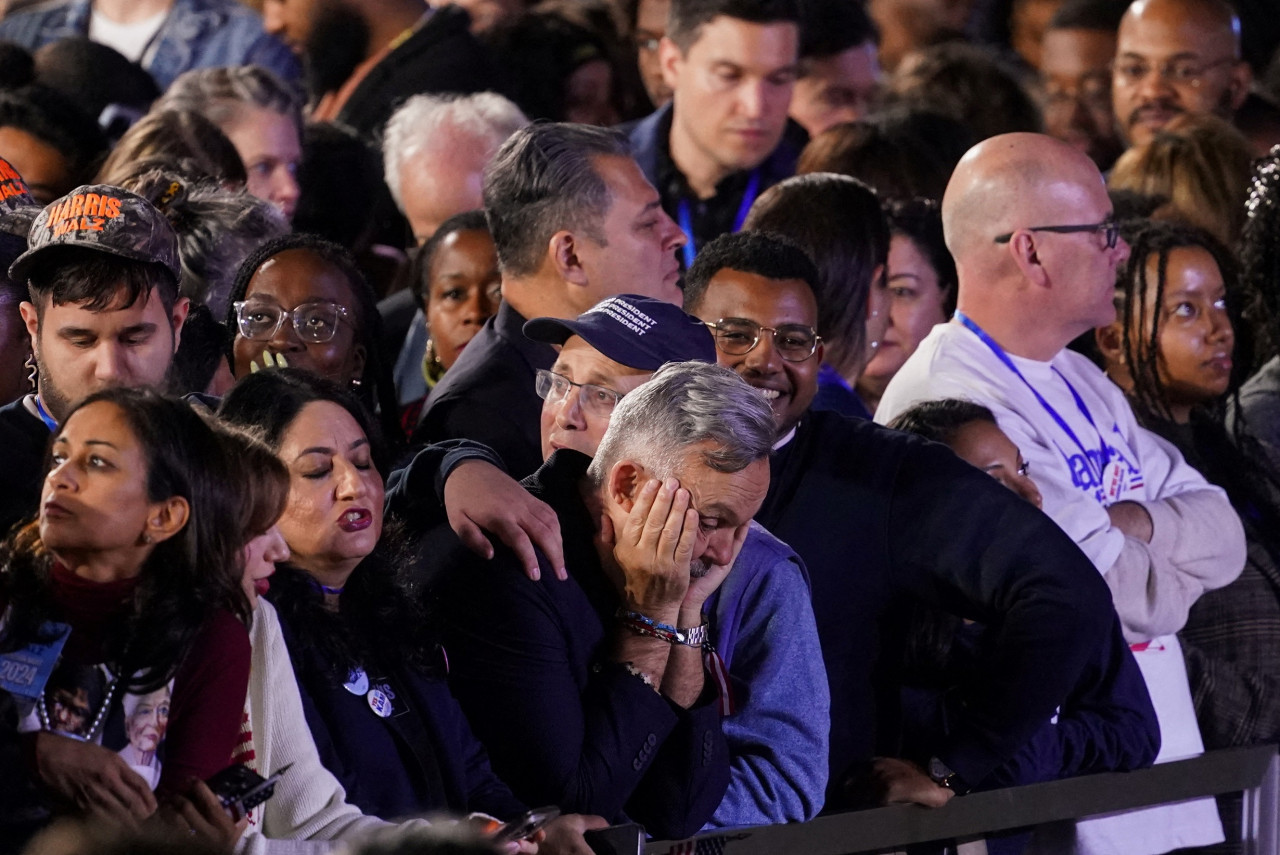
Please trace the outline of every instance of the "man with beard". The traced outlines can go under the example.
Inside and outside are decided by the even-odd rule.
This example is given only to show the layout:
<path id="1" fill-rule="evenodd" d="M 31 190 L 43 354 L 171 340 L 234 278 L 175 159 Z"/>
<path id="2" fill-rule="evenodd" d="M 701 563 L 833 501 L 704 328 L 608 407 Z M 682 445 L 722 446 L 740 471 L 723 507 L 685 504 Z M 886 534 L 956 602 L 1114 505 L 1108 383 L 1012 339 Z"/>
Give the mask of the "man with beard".
<path id="1" fill-rule="evenodd" d="M 1212 113 L 1229 120 L 1247 97 L 1252 78 L 1249 65 L 1241 59 L 1241 33 L 1239 17 L 1224 0 L 1134 0 L 1121 20 L 1112 79 L 1112 101 L 1120 132 L 1130 146 L 1145 144 L 1177 115 Z"/>
<path id="2" fill-rule="evenodd" d="M 438 558 L 447 575 L 441 592 L 452 686 L 476 732 L 489 749 L 494 769 L 526 801 L 639 822 L 655 837 L 686 837 L 712 818 L 731 778 L 716 683 L 703 665 L 707 631 L 702 605 L 721 587 L 768 488 L 774 421 L 765 399 L 728 370 L 701 362 L 669 363 L 617 403 L 594 459 L 571 449 L 560 449 L 525 485 L 560 515 L 569 580 L 562 584 L 531 583 L 507 552 L 483 569 L 457 549 Z"/>
<path id="3" fill-rule="evenodd" d="M 469 31 L 470 19 L 463 9 L 451 5 L 434 9 L 412 0 L 266 0 L 263 11 L 267 31 L 280 37 L 302 58 L 307 76 L 312 120 L 336 122 L 350 127 L 369 140 L 379 134 L 397 104 L 413 94 L 454 92 L 467 93 L 498 89 L 497 72 L 483 48 Z"/>
<path id="4" fill-rule="evenodd" d="M 162 388 L 188 312 L 189 300 L 178 295 L 180 268 L 177 237 L 162 214 L 143 198 L 113 186 L 81 186 L 44 209 L 32 224 L 28 239 L 29 249 L 12 264 L 9 276 L 28 285 L 30 300 L 19 307 L 31 341 L 37 373 L 35 392 L 0 408 L 0 435 L 6 438 L 5 462 L 9 488 L 0 495 L 0 529 L 5 530 L 36 510 L 48 436 L 78 401 L 99 390 L 121 386 Z"/>

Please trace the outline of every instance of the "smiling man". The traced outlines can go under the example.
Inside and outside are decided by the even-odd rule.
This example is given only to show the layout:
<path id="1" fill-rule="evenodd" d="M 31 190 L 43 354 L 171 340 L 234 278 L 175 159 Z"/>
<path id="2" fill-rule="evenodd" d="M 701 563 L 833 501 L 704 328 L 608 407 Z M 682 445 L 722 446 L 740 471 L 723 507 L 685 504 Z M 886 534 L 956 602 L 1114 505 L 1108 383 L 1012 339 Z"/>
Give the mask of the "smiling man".
<path id="1" fill-rule="evenodd" d="M 899 692 L 893 676 L 902 647 L 901 621 L 882 620 L 891 602 L 908 595 L 968 618 L 1002 624 L 1004 631 L 994 650 L 992 673 L 1001 676 L 973 695 L 935 755 L 888 761 L 873 767 L 880 800 L 940 805 L 956 794 L 980 786 L 1049 719 L 1115 622 L 1105 586 L 1068 538 L 1033 507 L 944 448 L 866 422 L 810 409 L 822 356 L 813 291 L 818 272 L 797 246 L 765 233 L 745 232 L 721 237 L 706 248 L 686 276 L 686 309 L 714 326 L 719 360 L 769 397 L 780 434 L 772 456 L 770 490 L 755 520 L 796 549 L 811 574 L 814 610 L 831 692 L 832 725 L 826 810 L 849 806 L 852 773 L 893 750 L 901 717 L 890 714 Z M 1045 660 L 1059 666 L 1045 673 Z"/>
<path id="2" fill-rule="evenodd" d="M 1241 57 L 1240 20 L 1232 8 L 1222 0 L 1135 0 L 1121 19 L 1112 79 L 1112 99 L 1118 127 L 1130 146 L 1144 144 L 1179 114 L 1212 114 L 1229 119 L 1244 102 L 1253 79 L 1249 66 Z"/>
<path id="3" fill-rule="evenodd" d="M 4 530 L 36 510 L 47 436 L 78 401 L 99 390 L 116 387 L 149 387 L 163 390 L 188 310 L 188 301 L 177 294 L 180 271 L 177 237 L 162 214 L 145 199 L 114 186 L 80 186 L 43 210 L 29 229 L 28 250 L 11 265 L 10 277 L 27 284 L 31 300 L 19 306 L 31 341 L 37 370 L 36 391 L 0 409 L 0 422 L 26 441 L 6 449 L 6 469 L 12 487 L 0 503 L 0 525 Z"/>
<path id="4" fill-rule="evenodd" d="M 799 12 L 794 0 L 672 0 L 666 35 L 659 44 L 659 61 L 664 79 L 673 91 L 672 102 L 635 125 L 629 133 L 635 155 L 648 180 L 660 190 L 663 208 L 679 223 L 688 241 L 681 256 L 687 268 L 700 246 L 721 234 L 739 230 L 754 199 L 767 188 L 793 174 L 804 134 L 797 126 L 788 137 L 788 111 L 798 72 Z"/>

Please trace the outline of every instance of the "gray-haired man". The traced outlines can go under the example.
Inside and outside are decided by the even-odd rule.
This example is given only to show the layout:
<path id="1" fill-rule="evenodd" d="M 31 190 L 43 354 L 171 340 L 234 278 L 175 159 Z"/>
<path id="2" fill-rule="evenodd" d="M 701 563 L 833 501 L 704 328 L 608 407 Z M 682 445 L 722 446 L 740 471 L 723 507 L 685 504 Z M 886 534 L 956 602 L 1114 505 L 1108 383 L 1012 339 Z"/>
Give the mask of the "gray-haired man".
<path id="1" fill-rule="evenodd" d="M 450 568 L 443 589 L 452 685 L 478 735 L 488 746 L 495 769 L 523 799 L 601 815 L 613 821 L 630 816 L 657 837 L 685 837 L 711 819 L 730 782 L 729 762 L 715 683 L 706 676 L 702 647 L 707 631 L 701 608 L 722 584 L 768 488 L 768 459 L 775 431 L 770 408 L 763 398 L 732 373 L 707 363 L 670 363 L 618 403 L 595 458 L 563 448 L 525 484 L 560 516 L 569 581 L 559 585 L 531 584 L 516 564 L 478 571 L 461 552 L 441 557 L 440 566 Z"/>

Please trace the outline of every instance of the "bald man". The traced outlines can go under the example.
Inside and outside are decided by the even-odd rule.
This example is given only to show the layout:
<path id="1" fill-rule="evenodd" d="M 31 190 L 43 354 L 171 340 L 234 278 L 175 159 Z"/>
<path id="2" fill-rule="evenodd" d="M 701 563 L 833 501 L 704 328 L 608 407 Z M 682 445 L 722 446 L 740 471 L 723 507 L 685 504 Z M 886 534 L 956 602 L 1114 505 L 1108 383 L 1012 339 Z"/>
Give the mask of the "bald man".
<path id="1" fill-rule="evenodd" d="M 954 172 L 943 199 L 944 234 L 957 263 L 958 309 L 952 323 L 937 326 L 890 383 L 875 417 L 887 422 L 917 401 L 957 397 L 985 404 L 996 414 L 1000 427 L 1023 452 L 1044 501 L 1043 509 L 1070 535 L 1103 574 L 1160 718 L 1162 747 L 1158 762 L 1203 751 L 1176 633 L 1199 595 L 1232 582 L 1244 566 L 1243 528 L 1222 491 L 1209 485 L 1171 446 L 1140 427 L 1122 393 L 1088 359 L 1065 348 L 1079 334 L 1114 320 L 1114 280 L 1129 248 L 1118 235 L 1102 177 L 1090 158 L 1066 143 L 1037 134 L 1009 134 L 990 139 L 968 151 Z M 1184 804 L 1080 823 L 1077 831 L 1086 850 L 1112 843 L 1115 851 L 1154 853 L 1221 840 L 1222 831 L 1212 799 Z"/>
<path id="2" fill-rule="evenodd" d="M 1130 146 L 1144 144 L 1177 115 L 1211 113 L 1229 120 L 1245 100 L 1252 80 L 1251 68 L 1241 58 L 1240 21 L 1231 7 L 1222 0 L 1135 0 L 1121 19 L 1112 78 L 1112 101 L 1119 130 Z"/>

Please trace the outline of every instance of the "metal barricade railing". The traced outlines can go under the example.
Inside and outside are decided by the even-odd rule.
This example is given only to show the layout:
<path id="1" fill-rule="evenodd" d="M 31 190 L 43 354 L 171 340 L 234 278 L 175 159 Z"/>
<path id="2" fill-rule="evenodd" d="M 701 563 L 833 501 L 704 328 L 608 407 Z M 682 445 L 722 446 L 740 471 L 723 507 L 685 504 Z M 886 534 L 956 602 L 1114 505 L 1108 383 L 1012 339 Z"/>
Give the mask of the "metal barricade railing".
<path id="1" fill-rule="evenodd" d="M 823 816 L 806 823 L 754 827 L 726 833 L 707 833 L 685 841 L 624 842 L 613 844 L 612 853 L 653 855 L 719 853 L 726 855 L 843 855 L 895 851 L 914 844 L 946 840 L 973 840 L 994 832 L 1225 793 L 1244 791 L 1243 833 L 1246 855 L 1278 855 L 1280 851 L 1280 761 L 1276 746 L 1256 746 L 1214 751 L 1194 758 L 1172 762 L 1129 773 L 1108 773 L 966 795 L 939 809 L 902 805 Z"/>

